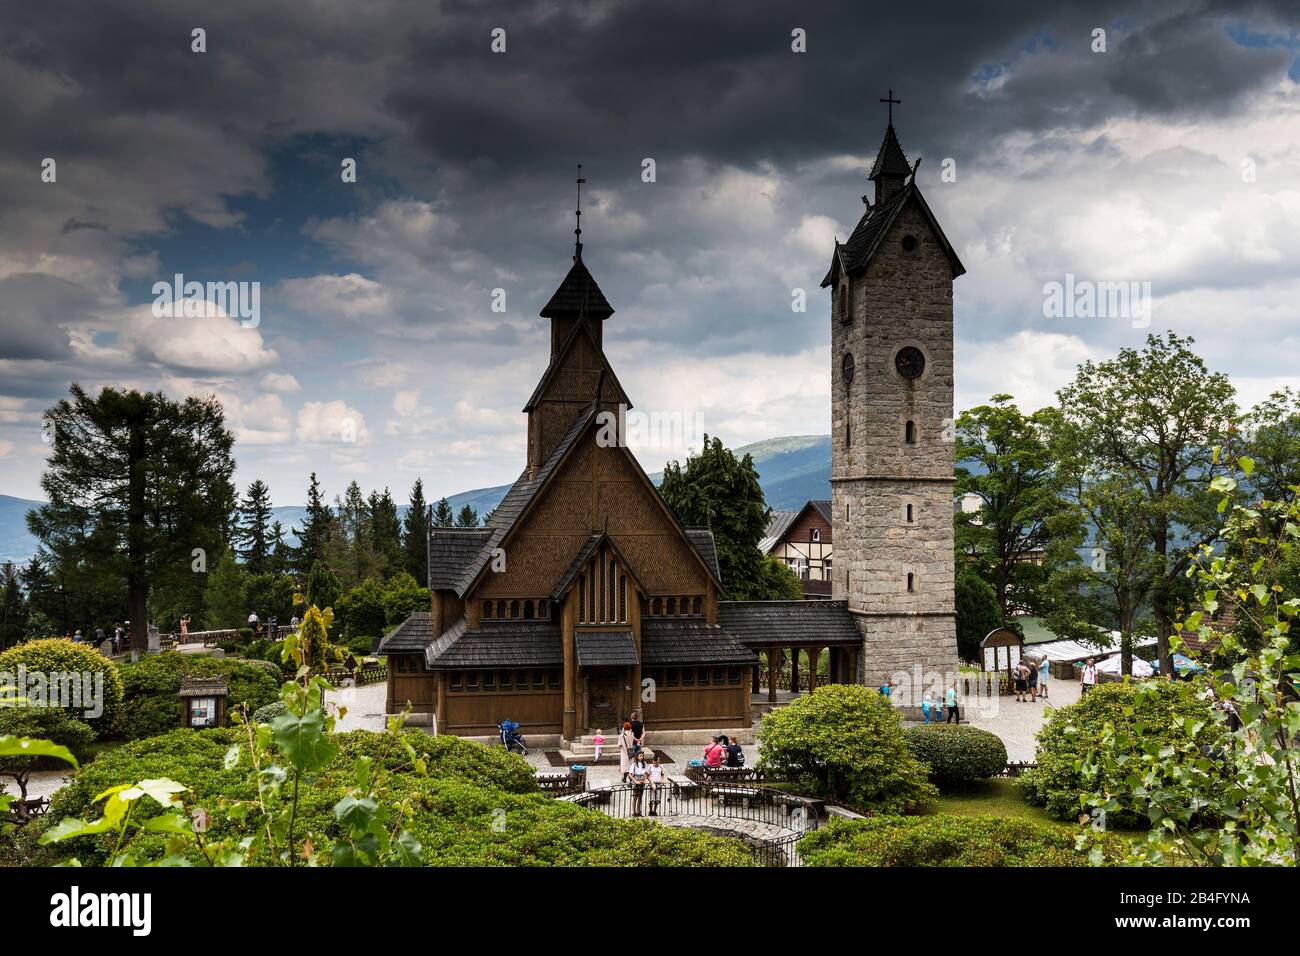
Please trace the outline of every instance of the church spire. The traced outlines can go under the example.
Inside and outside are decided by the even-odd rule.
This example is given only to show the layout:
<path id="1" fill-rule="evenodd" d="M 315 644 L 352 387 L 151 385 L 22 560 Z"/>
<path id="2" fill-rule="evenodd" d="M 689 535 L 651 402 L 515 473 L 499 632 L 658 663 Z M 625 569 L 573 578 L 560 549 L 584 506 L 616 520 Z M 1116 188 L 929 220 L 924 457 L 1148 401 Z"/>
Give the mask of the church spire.
<path id="1" fill-rule="evenodd" d="M 913 168 L 902 149 L 892 122 L 892 106 L 901 104 L 901 100 L 895 99 L 891 88 L 886 98 L 881 98 L 880 102 L 888 104 L 888 123 L 885 135 L 868 178 L 875 183 L 875 203 L 878 205 L 901 190 L 906 179 L 912 172 Z"/>

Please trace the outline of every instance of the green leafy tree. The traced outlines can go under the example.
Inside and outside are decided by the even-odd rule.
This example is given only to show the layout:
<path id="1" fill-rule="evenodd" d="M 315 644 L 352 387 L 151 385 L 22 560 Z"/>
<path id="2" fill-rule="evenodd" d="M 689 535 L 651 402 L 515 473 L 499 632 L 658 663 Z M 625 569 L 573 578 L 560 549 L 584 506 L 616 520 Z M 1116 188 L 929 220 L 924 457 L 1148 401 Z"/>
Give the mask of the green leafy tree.
<path id="1" fill-rule="evenodd" d="M 705 435 L 702 451 L 689 457 L 684 467 L 677 460 L 666 464 L 660 489 L 662 497 L 682 524 L 689 527 L 706 527 L 712 529 L 722 582 L 729 598 L 737 600 L 765 599 L 769 595 L 764 591 L 763 556 L 757 547 L 765 532 L 769 514 L 752 457 L 748 454 L 739 459 L 717 439 Z"/>
<path id="2" fill-rule="evenodd" d="M 1212 373 L 1190 347 L 1195 341 L 1170 332 L 1164 336 L 1148 335 L 1144 349 L 1124 348 L 1114 360 L 1082 363 L 1072 383 L 1057 392 L 1062 417 L 1080 436 L 1079 446 L 1088 448 L 1099 474 L 1131 483 L 1140 496 L 1148 540 L 1160 568 L 1151 585 L 1151 600 L 1162 671 L 1168 673 L 1171 667 L 1170 637 L 1192 552 L 1201 544 L 1211 542 L 1219 532 L 1219 517 L 1209 483 L 1222 469 L 1213 451 L 1225 441 L 1238 418 L 1233 386 L 1222 373 Z"/>
<path id="3" fill-rule="evenodd" d="M 317 561 L 328 561 L 334 526 L 334 513 L 325 502 L 316 473 L 311 472 L 307 506 L 302 529 L 296 533 L 300 544 L 297 550 L 297 565 L 300 573 L 307 573 Z"/>
<path id="4" fill-rule="evenodd" d="M 1300 394 L 1287 387 L 1273 393 L 1251 411 L 1247 424 L 1249 431 L 1244 446 L 1255 468 L 1245 483 L 1258 495 L 1268 501 L 1284 501 L 1290 497 L 1292 488 L 1300 484 Z"/>
<path id="5" fill-rule="evenodd" d="M 41 485 L 48 502 L 27 514 L 28 527 L 58 563 L 87 562 L 99 578 L 124 583 L 133 648 L 141 652 L 146 646 L 150 588 L 161 587 L 184 593 L 189 606 L 197 607 L 202 599 L 203 576 L 192 571 L 193 549 L 217 555 L 224 545 L 235 500 L 231 433 L 225 426 L 223 408 L 215 398 L 190 398 L 178 403 L 161 394 L 105 388 L 94 398 L 74 383 L 70 396 L 45 412 L 52 443 Z"/>
<path id="6" fill-rule="evenodd" d="M 239 505 L 236 526 L 237 553 L 252 574 L 260 574 L 269 570 L 273 544 L 271 526 L 272 504 L 267 486 L 259 479 L 249 485 L 246 495 Z"/>
<path id="7" fill-rule="evenodd" d="M 382 600 L 385 627 L 390 628 L 400 624 L 416 611 L 427 611 L 430 607 L 430 593 L 428 589 L 419 585 L 415 578 L 408 574 L 401 572 L 384 585 Z"/>
<path id="8" fill-rule="evenodd" d="M 383 635 L 387 621 L 384 602 L 385 594 L 383 586 L 374 578 L 368 578 L 349 591 L 337 602 L 336 611 L 344 640 L 350 640 L 361 637 L 374 637 Z"/>
<path id="9" fill-rule="evenodd" d="M 757 735 L 760 755 L 759 766 L 774 776 L 784 776 L 806 792 L 850 803 L 854 806 L 882 813 L 913 812 L 938 793 L 927 779 L 929 769 L 912 754 L 904 737 L 898 712 L 884 695 L 860 685 L 830 684 L 763 716 Z"/>
<path id="10" fill-rule="evenodd" d="M 1223 531 L 1227 548 L 1204 545 L 1194 557 L 1190 572 L 1198 587 L 1198 607 L 1177 628 L 1175 647 L 1189 634 L 1216 646 L 1215 659 L 1192 676 L 1190 691 L 1203 707 L 1200 713 L 1181 722 L 1180 732 L 1162 741 L 1118 721 L 1106 727 L 1084 765 L 1085 771 L 1107 783 L 1089 802 L 1096 814 L 1140 799 L 1146 806 L 1149 831 L 1144 841 L 1133 841 L 1129 862 L 1152 865 L 1174 862 L 1202 866 L 1249 865 L 1300 865 L 1300 750 L 1300 654 L 1295 653 L 1292 627 L 1300 613 L 1300 592 L 1277 573 L 1293 561 L 1300 546 L 1300 489 L 1292 487 L 1283 499 L 1233 505 Z M 1237 479 L 1221 475 L 1216 484 L 1226 510 Z M 1232 632 L 1214 623 L 1229 609 L 1242 626 Z M 1255 467 L 1252 459 L 1229 457 L 1248 476 Z"/>
<path id="11" fill-rule="evenodd" d="M 204 594 L 205 622 L 209 629 L 223 629 L 243 627 L 247 619 L 250 607 L 246 597 L 246 572 L 237 562 L 233 554 L 228 551 L 222 554 L 208 575 L 207 587 Z"/>
<path id="12" fill-rule="evenodd" d="M 773 555 L 763 555 L 759 568 L 755 591 L 762 594 L 764 600 L 798 600 L 803 598 L 802 581 L 785 562 Z"/>
<path id="13" fill-rule="evenodd" d="M 476 510 L 466 503 L 461 508 L 457 514 L 455 525 L 457 528 L 470 529 L 479 527 L 479 519 Z"/>
<path id="14" fill-rule="evenodd" d="M 266 572 L 259 574 L 251 574 L 246 577 L 245 586 L 245 599 L 249 609 L 257 611 L 261 620 L 266 621 L 273 617 L 283 624 L 287 624 L 294 612 L 294 597 L 298 589 L 295 580 L 289 576 Z"/>
<path id="15" fill-rule="evenodd" d="M 956 494 L 977 496 L 978 510 L 957 512 L 955 534 L 959 563 L 973 567 L 993 588 L 1003 624 L 1010 618 L 1015 608 L 1038 609 L 1037 593 L 1042 583 L 1042 569 L 1032 558 L 1045 549 L 1050 538 L 1050 522 L 1063 506 L 1049 438 L 1056 411 L 1049 408 L 1027 415 L 1021 412 L 1010 395 L 997 394 L 988 403 L 961 413 L 956 422 Z"/>
<path id="16" fill-rule="evenodd" d="M 955 603 L 958 650 L 960 658 L 965 661 L 978 663 L 982 661 L 981 642 L 993 630 L 1003 624 L 1002 611 L 998 604 L 993 587 L 979 575 L 969 571 L 958 574 L 955 583 Z"/>
<path id="17" fill-rule="evenodd" d="M 411 490 L 408 507 L 403 520 L 402 539 L 402 546 L 405 557 L 405 570 L 418 581 L 427 581 L 429 556 L 428 543 L 431 518 L 429 506 L 425 499 L 422 482 L 418 477 Z"/>

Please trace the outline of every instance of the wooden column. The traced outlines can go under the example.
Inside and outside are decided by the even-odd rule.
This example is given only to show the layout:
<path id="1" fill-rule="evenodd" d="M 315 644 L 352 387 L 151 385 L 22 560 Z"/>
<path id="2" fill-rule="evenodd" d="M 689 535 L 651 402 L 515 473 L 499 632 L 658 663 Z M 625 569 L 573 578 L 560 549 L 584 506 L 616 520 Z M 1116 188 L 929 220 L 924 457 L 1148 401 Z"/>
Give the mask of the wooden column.
<path id="1" fill-rule="evenodd" d="M 817 685 L 817 668 L 821 652 L 821 648 L 808 648 L 809 665 L 808 682 L 808 691 L 811 695 L 815 690 Z"/>
<path id="2" fill-rule="evenodd" d="M 446 725 L 447 721 L 449 676 L 446 671 L 439 671 L 436 680 L 436 694 L 437 694 L 435 711 L 436 717 L 436 729 L 439 734 L 447 734 Z"/>
<path id="3" fill-rule="evenodd" d="M 790 649 L 791 659 L 791 690 L 793 694 L 797 694 L 799 690 L 799 656 L 800 650 L 797 646 Z"/>
<path id="4" fill-rule="evenodd" d="M 574 632 L 575 604 L 575 589 L 571 589 L 562 607 L 561 620 L 563 651 L 563 735 L 566 740 L 576 740 L 578 717 L 578 703 L 579 693 Z"/>
<path id="5" fill-rule="evenodd" d="M 777 699 L 777 674 L 780 668 L 782 659 L 782 649 L 771 645 L 768 649 L 768 694 L 769 702 L 775 703 Z"/>
<path id="6" fill-rule="evenodd" d="M 751 668 L 752 673 L 751 694 L 759 694 L 761 685 L 761 662 Z"/>

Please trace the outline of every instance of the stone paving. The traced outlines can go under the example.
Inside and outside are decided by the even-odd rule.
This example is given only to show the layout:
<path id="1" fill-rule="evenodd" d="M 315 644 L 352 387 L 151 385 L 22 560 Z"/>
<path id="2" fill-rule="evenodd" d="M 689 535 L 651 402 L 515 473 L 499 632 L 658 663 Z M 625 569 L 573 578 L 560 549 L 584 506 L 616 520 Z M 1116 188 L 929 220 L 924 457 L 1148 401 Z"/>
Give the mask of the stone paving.
<path id="1" fill-rule="evenodd" d="M 962 707 L 961 716 L 972 726 L 998 734 L 1006 746 L 1009 761 L 1032 761 L 1036 752 L 1035 736 L 1044 724 L 1049 707 L 1059 707 L 1077 702 L 1080 696 L 1079 683 L 1072 681 L 1053 680 L 1049 684 L 1050 701 L 1016 702 L 1014 695 L 974 699 Z"/>

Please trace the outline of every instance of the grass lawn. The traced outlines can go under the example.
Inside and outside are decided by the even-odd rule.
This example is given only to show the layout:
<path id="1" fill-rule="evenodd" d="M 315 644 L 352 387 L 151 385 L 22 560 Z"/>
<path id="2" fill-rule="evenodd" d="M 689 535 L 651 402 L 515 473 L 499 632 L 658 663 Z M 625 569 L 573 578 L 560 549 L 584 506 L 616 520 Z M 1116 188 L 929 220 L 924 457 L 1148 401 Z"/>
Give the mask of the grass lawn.
<path id="1" fill-rule="evenodd" d="M 1028 804 L 1022 797 L 1015 781 L 1010 778 L 995 778 L 961 792 L 942 794 L 927 810 L 927 814 L 980 815 L 991 815 L 1022 818 L 1033 822 L 1050 824 L 1061 828 L 1076 829 L 1075 825 L 1056 820 L 1048 815 L 1045 809 Z"/>

